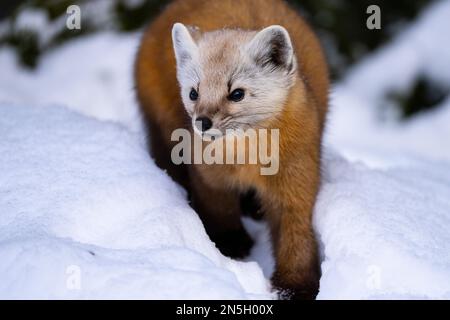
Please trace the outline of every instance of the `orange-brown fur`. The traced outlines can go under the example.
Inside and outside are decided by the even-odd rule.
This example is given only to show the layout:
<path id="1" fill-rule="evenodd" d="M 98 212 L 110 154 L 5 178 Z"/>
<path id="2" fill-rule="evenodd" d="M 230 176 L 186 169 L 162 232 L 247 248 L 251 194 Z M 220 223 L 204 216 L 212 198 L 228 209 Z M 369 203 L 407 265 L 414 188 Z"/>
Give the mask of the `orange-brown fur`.
<path id="1" fill-rule="evenodd" d="M 280 0 L 178 0 L 169 5 L 150 26 L 144 35 L 137 57 L 135 72 L 138 99 L 150 132 L 152 153 L 158 165 L 163 168 L 177 181 L 187 188 L 191 195 L 193 206 L 202 219 L 209 234 L 223 252 L 230 255 L 240 255 L 247 252 L 230 249 L 229 245 L 251 245 L 251 241 L 242 226 L 239 213 L 239 194 L 253 188 L 271 228 L 276 266 L 273 279 L 274 286 L 288 291 L 298 298 L 313 298 L 317 293 L 320 274 L 316 241 L 312 227 L 312 212 L 320 181 L 320 158 L 321 140 L 328 104 L 328 73 L 326 63 L 317 38 L 297 13 Z M 275 24 L 282 25 L 289 32 L 298 62 L 297 78 L 280 117 L 270 123 L 270 128 L 280 128 L 280 161 L 278 174 L 271 176 L 261 176 L 257 165 L 228 166 L 224 165 L 173 165 L 170 160 L 171 141 L 170 136 L 174 129 L 192 126 L 182 104 L 176 74 L 176 66 L 171 37 L 171 29 L 175 22 L 198 26 L 201 31 L 210 31 L 226 27 L 256 30 Z"/>

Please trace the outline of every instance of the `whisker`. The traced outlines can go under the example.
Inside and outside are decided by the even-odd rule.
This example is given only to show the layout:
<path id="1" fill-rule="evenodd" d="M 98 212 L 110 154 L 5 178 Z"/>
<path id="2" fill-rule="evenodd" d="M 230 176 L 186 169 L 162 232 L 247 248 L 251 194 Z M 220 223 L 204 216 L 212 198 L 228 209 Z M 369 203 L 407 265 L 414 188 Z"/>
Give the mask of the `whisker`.
<path id="1" fill-rule="evenodd" d="M 278 112 L 271 111 L 263 112 L 256 112 L 250 113 L 246 110 L 237 113 L 232 116 L 237 117 L 244 115 L 245 116 L 263 115 L 268 114 L 277 114 Z"/>
<path id="2" fill-rule="evenodd" d="M 228 124 L 231 119 L 232 121 L 232 116 L 229 116 L 225 117 L 223 120 L 222 118 L 221 125 L 224 126 Z"/>

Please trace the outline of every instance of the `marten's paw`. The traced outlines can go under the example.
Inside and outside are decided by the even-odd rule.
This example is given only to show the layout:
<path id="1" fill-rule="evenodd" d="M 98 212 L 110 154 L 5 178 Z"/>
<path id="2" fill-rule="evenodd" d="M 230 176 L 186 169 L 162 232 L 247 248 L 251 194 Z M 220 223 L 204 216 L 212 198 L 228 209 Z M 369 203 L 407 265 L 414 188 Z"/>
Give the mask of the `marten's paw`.
<path id="1" fill-rule="evenodd" d="M 275 273 L 272 279 L 273 288 L 276 290 L 279 299 L 284 300 L 315 300 L 317 295 L 319 291 L 319 285 L 318 281 L 305 281 L 300 284 L 287 284 L 281 280 L 279 276 Z"/>
<path id="2" fill-rule="evenodd" d="M 243 258 L 249 255 L 249 254 L 254 242 L 250 236 L 244 228 L 240 228 L 242 229 L 227 231 L 227 232 L 214 235 L 212 238 L 216 245 L 223 255 L 233 258 Z"/>
<path id="3" fill-rule="evenodd" d="M 278 299 L 283 300 L 315 300 L 318 293 L 318 291 L 314 289 L 310 288 L 298 287 L 300 288 L 281 288 L 277 289 Z"/>

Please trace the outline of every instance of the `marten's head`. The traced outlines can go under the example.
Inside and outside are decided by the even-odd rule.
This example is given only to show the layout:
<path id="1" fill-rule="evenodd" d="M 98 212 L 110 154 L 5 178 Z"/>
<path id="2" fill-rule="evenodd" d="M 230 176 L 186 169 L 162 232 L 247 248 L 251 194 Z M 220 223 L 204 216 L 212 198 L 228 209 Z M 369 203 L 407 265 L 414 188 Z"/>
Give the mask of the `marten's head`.
<path id="1" fill-rule="evenodd" d="M 177 67 L 177 76 L 181 89 L 181 95 L 183 103 L 187 112 L 192 118 L 194 130 L 198 133 L 207 134 L 214 129 L 224 133 L 226 129 L 237 129 L 260 128 L 280 114 L 286 101 L 290 89 L 294 84 L 297 65 L 291 41 L 287 30 L 280 26 L 270 26 L 258 32 L 226 29 L 203 33 L 199 30 L 177 23 L 173 26 L 172 35 Z"/>

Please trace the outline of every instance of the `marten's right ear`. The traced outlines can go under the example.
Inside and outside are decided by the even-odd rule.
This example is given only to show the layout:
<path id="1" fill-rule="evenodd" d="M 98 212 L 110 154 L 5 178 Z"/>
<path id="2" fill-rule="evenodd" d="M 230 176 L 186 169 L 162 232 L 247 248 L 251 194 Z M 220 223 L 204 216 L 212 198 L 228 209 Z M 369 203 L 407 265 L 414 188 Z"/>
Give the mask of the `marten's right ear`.
<path id="1" fill-rule="evenodd" d="M 256 64 L 264 67 L 268 66 L 277 68 L 281 68 L 288 71 L 290 73 L 295 70 L 296 64 L 292 43 L 288 32 L 284 27 L 277 25 L 273 25 L 258 32 L 248 45 L 248 51 L 250 55 L 254 60 Z"/>
<path id="2" fill-rule="evenodd" d="M 172 38 L 175 55 L 177 62 L 178 67 L 182 67 L 188 62 L 197 59 L 198 53 L 198 48 L 191 34 L 186 26 L 180 23 L 175 23 L 172 30 Z"/>

